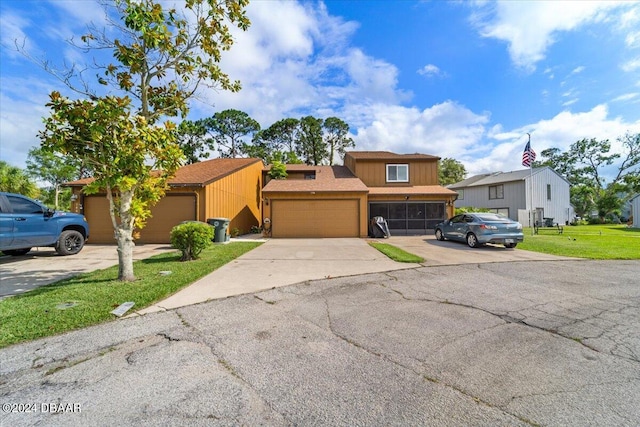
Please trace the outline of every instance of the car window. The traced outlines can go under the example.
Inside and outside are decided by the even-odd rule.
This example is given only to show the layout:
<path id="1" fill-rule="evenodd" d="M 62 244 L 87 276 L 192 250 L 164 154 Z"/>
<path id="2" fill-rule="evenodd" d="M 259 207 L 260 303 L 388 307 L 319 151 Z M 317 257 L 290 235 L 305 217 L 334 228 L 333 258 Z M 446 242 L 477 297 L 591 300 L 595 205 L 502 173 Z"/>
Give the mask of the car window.
<path id="1" fill-rule="evenodd" d="M 458 223 L 463 222 L 463 215 L 456 215 L 458 216 L 454 216 L 451 220 L 452 223 Z"/>
<path id="2" fill-rule="evenodd" d="M 25 199 L 19 197 L 11 196 L 6 196 L 11 206 L 14 213 L 27 214 L 39 213 L 43 213 L 43 210 L 41 206 L 35 203 Z"/>
<path id="3" fill-rule="evenodd" d="M 507 219 L 509 219 L 503 215 L 491 213 L 485 213 L 477 216 L 482 220 L 487 221 L 503 221 Z"/>
<path id="4" fill-rule="evenodd" d="M 474 218 L 472 216 L 466 215 L 465 214 L 464 221 L 465 223 L 469 223 L 474 222 Z"/>

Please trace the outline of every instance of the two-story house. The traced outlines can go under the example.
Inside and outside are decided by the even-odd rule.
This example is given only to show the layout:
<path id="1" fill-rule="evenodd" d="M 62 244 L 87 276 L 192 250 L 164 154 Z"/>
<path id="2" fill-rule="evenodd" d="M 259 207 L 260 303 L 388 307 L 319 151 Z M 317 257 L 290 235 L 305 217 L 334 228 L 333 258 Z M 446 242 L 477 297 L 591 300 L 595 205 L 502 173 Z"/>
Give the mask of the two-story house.
<path id="1" fill-rule="evenodd" d="M 458 192 L 457 207 L 464 207 L 485 208 L 509 217 L 520 222 L 526 226 L 530 225 L 530 217 L 537 223 L 544 224 L 546 218 L 555 223 L 564 224 L 573 220 L 574 216 L 574 210 L 570 203 L 570 184 L 566 179 L 549 167 L 536 168 L 509 172 L 500 172 L 477 175 L 447 187 Z"/>
<path id="2" fill-rule="evenodd" d="M 375 216 L 382 216 L 387 220 L 391 233 L 396 235 L 425 234 L 437 223 L 453 215 L 453 203 L 458 193 L 438 185 L 438 157 L 422 154 L 398 154 L 380 151 L 353 151 L 345 153 L 344 166 L 325 166 L 287 165 L 287 180 L 265 179 L 266 184 L 262 191 L 263 203 L 263 219 L 268 218 L 273 237 L 367 237 L 369 220 Z"/>

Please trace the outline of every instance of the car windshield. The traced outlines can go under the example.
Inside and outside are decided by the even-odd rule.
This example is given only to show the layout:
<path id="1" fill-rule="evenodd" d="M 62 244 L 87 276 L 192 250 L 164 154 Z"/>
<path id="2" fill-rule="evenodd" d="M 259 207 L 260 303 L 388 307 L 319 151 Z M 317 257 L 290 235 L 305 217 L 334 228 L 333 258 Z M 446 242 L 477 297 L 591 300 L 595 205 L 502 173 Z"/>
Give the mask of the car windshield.
<path id="1" fill-rule="evenodd" d="M 502 221 L 509 220 L 509 218 L 501 214 L 488 213 L 484 213 L 482 214 L 475 214 L 475 216 L 484 221 Z"/>

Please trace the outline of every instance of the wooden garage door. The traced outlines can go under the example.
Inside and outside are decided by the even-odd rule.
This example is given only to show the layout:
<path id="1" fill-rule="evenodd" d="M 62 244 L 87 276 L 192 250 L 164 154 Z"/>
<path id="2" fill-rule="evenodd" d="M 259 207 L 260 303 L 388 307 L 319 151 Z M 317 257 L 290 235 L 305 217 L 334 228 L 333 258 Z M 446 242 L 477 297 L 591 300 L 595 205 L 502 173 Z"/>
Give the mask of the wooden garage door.
<path id="1" fill-rule="evenodd" d="M 359 237 L 359 217 L 358 200 L 346 200 L 325 199 L 321 200 L 272 200 L 272 237 Z"/>
<path id="2" fill-rule="evenodd" d="M 145 228 L 141 230 L 137 243 L 170 243 L 170 230 L 176 225 L 183 221 L 196 219 L 196 202 L 195 195 L 166 195 L 157 205 L 152 208 L 153 217 L 148 220 Z M 90 226 L 90 236 L 89 243 L 95 243 L 108 244 L 115 243 L 114 233 L 108 209 L 108 201 L 105 196 L 89 196 L 84 198 L 84 214 Z"/>

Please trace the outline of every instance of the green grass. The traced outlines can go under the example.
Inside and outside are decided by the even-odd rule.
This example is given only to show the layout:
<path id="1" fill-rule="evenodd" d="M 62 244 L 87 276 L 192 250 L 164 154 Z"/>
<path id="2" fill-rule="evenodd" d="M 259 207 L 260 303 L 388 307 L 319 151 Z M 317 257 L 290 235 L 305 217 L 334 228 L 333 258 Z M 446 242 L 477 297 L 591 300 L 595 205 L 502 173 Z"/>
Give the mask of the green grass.
<path id="1" fill-rule="evenodd" d="M 584 226 L 565 226 L 562 234 L 545 234 L 531 235 L 531 229 L 525 228 L 524 232 L 525 238 L 523 243 L 518 244 L 518 248 L 521 249 L 563 256 L 605 260 L 610 259 L 620 259 L 624 260 L 635 259 L 640 259 L 640 229 L 629 228 L 623 225 L 586 225 Z"/>
<path id="2" fill-rule="evenodd" d="M 398 262 L 411 263 L 420 263 L 425 262 L 423 258 L 405 251 L 399 248 L 389 244 L 373 242 L 369 242 L 370 245 L 391 259 Z"/>
<path id="3" fill-rule="evenodd" d="M 134 310 L 141 309 L 165 298 L 261 244 L 257 242 L 234 242 L 224 245 L 215 245 L 204 250 L 198 260 L 187 262 L 180 262 L 180 251 L 162 254 L 134 263 L 134 271 L 137 278 L 135 282 L 117 282 L 118 266 L 79 275 L 32 291 L 0 301 L 0 348 L 11 344 L 57 334 L 115 319 L 111 311 L 122 303 L 129 301 L 135 302 Z M 77 305 L 63 310 L 56 307 L 69 303 Z M 170 275 L 160 275 L 160 271 L 172 271 Z"/>

